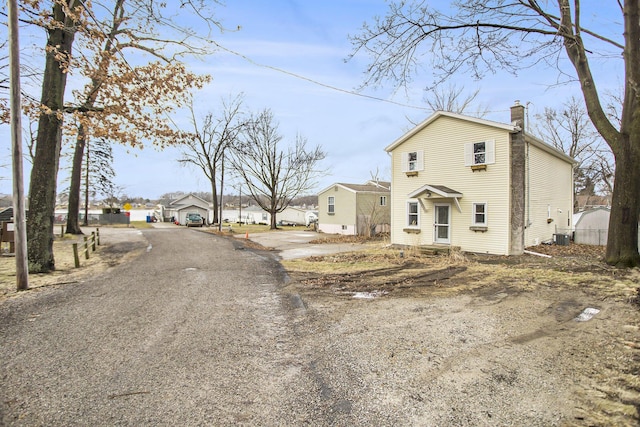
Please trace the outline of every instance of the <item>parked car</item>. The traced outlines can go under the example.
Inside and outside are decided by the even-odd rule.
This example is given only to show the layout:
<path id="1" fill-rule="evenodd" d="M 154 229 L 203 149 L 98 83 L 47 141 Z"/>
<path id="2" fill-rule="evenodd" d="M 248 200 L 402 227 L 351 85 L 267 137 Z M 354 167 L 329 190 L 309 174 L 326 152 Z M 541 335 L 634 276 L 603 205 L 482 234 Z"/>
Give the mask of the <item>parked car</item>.
<path id="1" fill-rule="evenodd" d="M 204 223 L 203 219 L 199 213 L 188 213 L 186 217 L 186 226 L 189 227 L 202 227 Z"/>

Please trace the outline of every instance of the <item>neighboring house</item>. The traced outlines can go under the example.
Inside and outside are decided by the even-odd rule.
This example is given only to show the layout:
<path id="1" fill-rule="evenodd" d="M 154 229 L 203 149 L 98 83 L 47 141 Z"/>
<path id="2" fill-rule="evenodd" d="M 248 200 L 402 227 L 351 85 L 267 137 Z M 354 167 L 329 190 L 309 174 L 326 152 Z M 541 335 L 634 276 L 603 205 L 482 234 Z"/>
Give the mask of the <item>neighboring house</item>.
<path id="1" fill-rule="evenodd" d="M 595 208 L 604 207 L 611 207 L 611 196 L 589 195 L 576 195 L 574 203 L 574 211 L 584 211 Z"/>
<path id="2" fill-rule="evenodd" d="M 210 219 L 209 212 L 209 203 L 205 200 L 192 194 L 188 194 L 169 203 L 165 210 L 164 216 L 167 218 L 172 218 L 178 221 L 179 224 L 186 224 L 186 216 L 190 213 L 197 213 L 208 220 Z"/>
<path id="3" fill-rule="evenodd" d="M 257 224 L 270 225 L 271 214 L 257 205 L 251 205 L 240 209 L 225 209 L 223 212 L 223 218 L 233 223 L 241 222 L 251 224 Z M 307 210 L 295 207 L 287 207 L 281 212 L 276 214 L 277 222 L 287 225 L 306 225 Z"/>
<path id="4" fill-rule="evenodd" d="M 4 208 L 0 208 L 0 222 L 6 222 L 13 221 L 13 207 L 8 207 Z"/>
<path id="5" fill-rule="evenodd" d="M 540 140 L 524 132 L 525 124 L 524 107 L 517 102 L 511 109 L 511 124 L 504 124 L 447 112 L 437 112 L 384 149 L 392 156 L 391 217 L 391 242 L 398 245 L 419 246 L 441 245 L 458 247 L 464 251 L 504 255 L 519 255 L 529 246 L 552 240 L 558 229 L 571 230 L 573 206 L 573 159 Z"/>
<path id="6" fill-rule="evenodd" d="M 336 183 L 321 191 L 318 197 L 318 230 L 325 233 L 352 235 L 368 235 L 379 232 L 388 232 L 390 221 L 390 182 L 369 181 L 364 184 L 358 184 Z"/>
<path id="7" fill-rule="evenodd" d="M 264 209 L 257 205 L 251 205 L 242 209 L 242 221 L 249 224 L 258 224 L 269 225 L 271 216 L 269 212 L 265 211 Z"/>
<path id="8" fill-rule="evenodd" d="M 286 225 L 300 225 L 302 226 L 307 225 L 306 210 L 296 207 L 288 206 L 281 212 L 276 215 L 277 222 Z"/>

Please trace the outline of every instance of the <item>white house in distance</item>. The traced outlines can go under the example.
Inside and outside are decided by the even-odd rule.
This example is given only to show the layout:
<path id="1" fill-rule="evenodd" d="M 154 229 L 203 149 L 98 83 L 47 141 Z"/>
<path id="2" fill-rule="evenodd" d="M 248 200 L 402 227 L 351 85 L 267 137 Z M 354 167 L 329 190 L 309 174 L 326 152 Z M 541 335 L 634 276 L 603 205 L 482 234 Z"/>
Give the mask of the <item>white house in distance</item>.
<path id="1" fill-rule="evenodd" d="M 187 214 L 192 213 L 197 213 L 208 221 L 210 220 L 209 211 L 209 202 L 192 194 L 188 194 L 178 199 L 171 201 L 169 205 L 165 207 L 164 218 L 173 218 L 179 222 L 179 224 L 185 224 Z"/>
<path id="2" fill-rule="evenodd" d="M 445 112 L 436 112 L 386 148 L 392 159 L 391 212 L 391 242 L 398 245 L 417 246 L 439 245 L 457 247 L 463 251 L 504 255 L 519 255 L 529 246 L 552 240 L 555 232 L 572 229 L 573 187 L 573 159 L 540 140 L 526 133 L 524 107 L 517 102 L 511 109 L 511 123 L 506 124 Z"/>
<path id="3" fill-rule="evenodd" d="M 369 181 L 363 184 L 336 183 L 319 192 L 318 197 L 318 230 L 325 233 L 352 235 L 366 235 L 370 232 L 388 232 L 390 217 L 389 199 L 390 195 L 390 183 L 381 181 Z"/>

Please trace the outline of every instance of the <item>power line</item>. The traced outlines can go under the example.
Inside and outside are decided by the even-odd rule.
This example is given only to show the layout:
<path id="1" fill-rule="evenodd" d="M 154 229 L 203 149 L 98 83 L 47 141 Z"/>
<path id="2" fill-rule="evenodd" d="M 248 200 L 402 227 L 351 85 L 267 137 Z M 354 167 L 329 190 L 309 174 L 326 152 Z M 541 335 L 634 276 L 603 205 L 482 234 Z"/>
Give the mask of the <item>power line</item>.
<path id="1" fill-rule="evenodd" d="M 208 41 L 220 49 L 226 52 L 239 57 L 253 65 L 263 68 L 269 69 L 299 79 L 336 91 L 352 95 L 405 107 L 410 108 L 428 111 L 432 111 L 430 108 L 422 107 L 403 103 L 360 93 L 352 90 L 348 90 L 324 83 L 308 77 L 270 65 L 260 63 L 241 53 L 225 47 L 212 40 Z"/>

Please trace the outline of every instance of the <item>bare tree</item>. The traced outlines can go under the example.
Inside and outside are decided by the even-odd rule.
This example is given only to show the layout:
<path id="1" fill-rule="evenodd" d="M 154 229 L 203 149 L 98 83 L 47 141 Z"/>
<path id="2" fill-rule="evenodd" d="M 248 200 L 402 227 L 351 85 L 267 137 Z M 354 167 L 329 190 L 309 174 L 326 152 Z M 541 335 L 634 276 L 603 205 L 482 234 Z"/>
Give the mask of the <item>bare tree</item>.
<path id="1" fill-rule="evenodd" d="M 464 87 L 459 87 L 454 84 L 449 84 L 447 87 L 439 86 L 425 92 L 425 101 L 430 108 L 435 111 L 445 111 L 460 114 L 464 113 L 479 118 L 485 117 L 489 108 L 479 105 L 474 108 L 474 104 L 480 92 L 480 88 L 471 93 L 465 93 Z"/>
<path id="2" fill-rule="evenodd" d="M 520 70 L 540 65 L 553 67 L 559 71 L 559 78 L 567 81 L 573 78 L 579 81 L 587 112 L 594 126 L 610 147 L 616 159 L 615 179 L 607 245 L 606 261 L 613 266 L 640 266 L 640 255 L 638 251 L 638 219 L 640 215 L 640 32 L 640 3 L 636 0 L 618 0 L 621 26 L 617 40 L 584 26 L 581 18 L 586 5 L 577 0 L 558 0 L 552 3 L 534 0 L 454 2 L 447 12 L 430 8 L 424 1 L 392 2 L 385 17 L 375 19 L 373 25 L 365 25 L 359 35 L 352 37 L 354 55 L 363 50 L 372 57 L 364 84 L 379 84 L 388 79 L 401 86 L 408 84 L 427 60 L 433 73 L 433 87 L 454 75 L 464 73 L 480 79 L 485 73 L 503 70 L 514 73 Z M 625 62 L 621 70 L 624 86 L 619 125 L 608 116 L 590 66 L 590 55 Z M 587 7 L 601 7 L 590 2 Z M 562 62 L 563 56 L 570 60 Z M 595 8 L 591 14 L 597 16 Z"/>
<path id="3" fill-rule="evenodd" d="M 239 144 L 234 148 L 231 161 L 234 170 L 245 184 L 249 192 L 258 205 L 271 214 L 270 229 L 277 229 L 276 215 L 284 210 L 289 204 L 292 199 L 313 188 L 316 184 L 316 179 L 322 172 L 316 168 L 319 162 L 324 159 L 326 155 L 318 145 L 310 150 L 306 148 L 307 140 L 299 135 L 296 136 L 295 146 L 280 150 L 280 144 L 283 138 L 278 132 L 278 127 L 270 110 L 266 109 L 248 120 L 240 137 Z"/>
<path id="4" fill-rule="evenodd" d="M 241 108 L 244 96 L 240 95 L 222 101 L 222 108 L 217 118 L 212 112 L 207 113 L 200 124 L 196 117 L 196 113 L 192 103 L 190 108 L 193 131 L 185 133 L 183 140 L 182 157 L 178 160 L 182 164 L 192 164 L 199 168 L 209 180 L 211 187 L 214 213 L 213 218 L 213 223 L 219 223 L 219 212 L 217 187 L 220 169 L 227 149 L 237 144 L 238 137 L 243 125 Z"/>
<path id="5" fill-rule="evenodd" d="M 611 170 L 612 155 L 610 150 L 596 131 L 587 115 L 582 102 L 576 97 L 572 97 L 563 104 L 561 109 L 546 107 L 543 113 L 536 115 L 537 122 L 533 127 L 535 132 L 558 149 L 576 160 L 577 164 L 574 170 L 574 195 L 582 194 L 594 195 L 596 187 L 602 188 L 607 186 L 609 174 Z"/>

